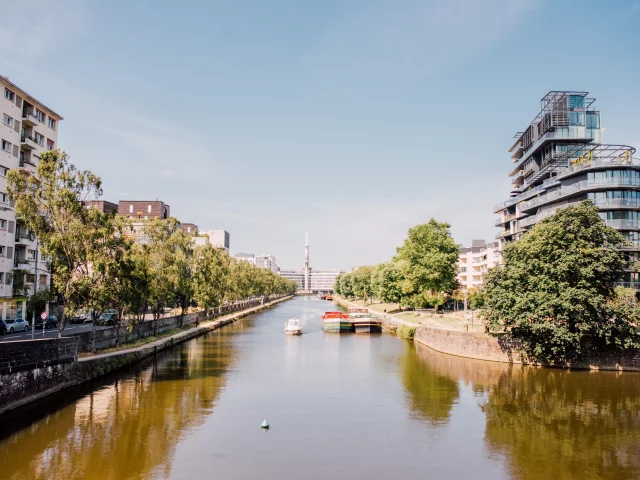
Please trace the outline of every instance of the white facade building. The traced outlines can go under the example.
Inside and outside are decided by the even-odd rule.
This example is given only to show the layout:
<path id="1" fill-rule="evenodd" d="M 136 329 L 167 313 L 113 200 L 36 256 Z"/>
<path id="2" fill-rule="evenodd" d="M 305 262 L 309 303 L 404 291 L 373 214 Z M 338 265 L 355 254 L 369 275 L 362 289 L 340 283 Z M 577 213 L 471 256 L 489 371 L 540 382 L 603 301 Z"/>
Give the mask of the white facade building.
<path id="1" fill-rule="evenodd" d="M 256 258 L 254 254 L 246 253 L 237 253 L 234 257 L 238 260 L 245 261 L 253 265 L 256 265 Z"/>
<path id="2" fill-rule="evenodd" d="M 473 240 L 470 247 L 461 246 L 458 267 L 458 280 L 462 289 L 466 291 L 472 288 L 481 286 L 483 282 L 483 277 L 489 268 L 499 265 L 500 261 L 500 247 L 499 242 L 487 243 L 483 240 Z"/>
<path id="3" fill-rule="evenodd" d="M 228 254 L 230 247 L 230 235 L 228 231 L 222 230 L 209 230 L 207 231 L 200 231 L 200 235 L 207 235 L 209 239 L 209 243 L 218 248 L 223 248 Z"/>
<path id="4" fill-rule="evenodd" d="M 255 265 L 259 267 L 271 270 L 273 273 L 277 273 L 279 269 L 276 263 L 276 259 L 273 255 L 267 254 L 269 255 L 259 255 L 255 257 Z"/>
<path id="5" fill-rule="evenodd" d="M 0 114 L 2 118 L 0 125 L 0 298 L 2 298 L 2 318 L 9 318 L 17 316 L 25 309 L 25 301 L 14 298 L 12 275 L 15 270 L 26 270 L 25 281 L 29 296 L 37 289 L 49 288 L 50 278 L 47 261 L 36 251 L 37 242 L 20 219 L 16 219 L 13 205 L 9 202 L 6 191 L 6 174 L 11 169 L 22 168 L 34 173 L 42 153 L 58 148 L 58 127 L 62 117 L 13 83 L 7 78 L 0 75 Z"/>

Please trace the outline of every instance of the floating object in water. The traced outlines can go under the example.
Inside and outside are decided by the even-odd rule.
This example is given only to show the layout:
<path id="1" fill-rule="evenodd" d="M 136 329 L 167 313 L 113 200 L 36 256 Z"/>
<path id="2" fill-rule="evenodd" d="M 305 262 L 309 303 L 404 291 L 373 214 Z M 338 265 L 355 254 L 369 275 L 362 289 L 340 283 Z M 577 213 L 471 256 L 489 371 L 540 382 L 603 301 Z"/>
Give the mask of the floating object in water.
<path id="1" fill-rule="evenodd" d="M 262 429 L 269 429 L 269 427 L 270 427 L 268 422 L 266 418 L 262 423 L 261 426 Z"/>
<path id="2" fill-rule="evenodd" d="M 285 326 L 284 332 L 288 335 L 299 335 L 303 332 L 300 326 L 300 321 L 301 320 L 293 318 L 295 319 L 289 319 L 287 324 Z"/>

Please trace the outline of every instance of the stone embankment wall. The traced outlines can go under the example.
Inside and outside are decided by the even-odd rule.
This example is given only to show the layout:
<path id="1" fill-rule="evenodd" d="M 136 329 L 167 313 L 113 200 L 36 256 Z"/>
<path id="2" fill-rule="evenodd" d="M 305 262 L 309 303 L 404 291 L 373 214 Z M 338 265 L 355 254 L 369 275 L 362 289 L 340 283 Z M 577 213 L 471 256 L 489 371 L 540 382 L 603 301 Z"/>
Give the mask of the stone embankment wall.
<path id="1" fill-rule="evenodd" d="M 154 321 L 146 321 L 137 326 L 135 331 L 129 332 L 126 327 L 120 327 L 119 332 L 114 328 L 96 330 L 95 332 L 89 331 L 70 335 L 78 339 L 78 352 L 88 352 L 92 351 L 93 342 L 92 338 L 95 333 L 95 350 L 102 350 L 120 345 L 137 341 L 154 335 Z M 157 333 L 155 334 L 178 328 L 180 324 L 180 320 L 178 316 L 172 316 L 157 320 Z M 261 300 L 243 302 L 242 306 L 231 306 L 223 307 L 219 313 L 216 309 L 216 318 L 236 311 L 261 305 Z M 205 320 L 202 312 L 196 313 L 186 314 L 183 319 L 183 325 L 195 323 L 196 318 L 199 314 L 202 322 Z"/>
<path id="2" fill-rule="evenodd" d="M 203 322 L 198 328 L 191 328 L 141 346 L 87 357 L 78 359 L 78 352 L 87 347 L 85 334 L 61 338 L 17 341 L 0 343 L 0 414 L 27 404 L 63 389 L 96 378 L 178 344 L 197 337 L 249 315 L 292 298 L 288 296 L 251 307 L 248 303 L 242 309 L 216 320 Z M 115 342 L 114 328 L 97 332 L 112 332 L 101 337 L 101 345 L 114 346 Z M 175 317 L 169 317 L 161 320 L 164 331 L 177 327 L 178 321 Z M 195 322 L 195 313 L 185 317 L 185 324 Z"/>
<path id="3" fill-rule="evenodd" d="M 19 404 L 25 397 L 38 398 L 55 386 L 68 382 L 74 375 L 76 371 L 77 351 L 77 340 L 73 338 L 64 338 L 60 339 L 48 339 L 28 340 L 2 343 L 0 349 L 0 414 L 4 405 Z"/>
<path id="4" fill-rule="evenodd" d="M 519 343 L 511 340 L 504 336 L 494 336 L 482 333 L 475 333 L 457 330 L 449 330 L 426 327 L 418 327 L 413 340 L 440 352 L 461 357 L 515 364 L 536 364 L 528 359 L 518 351 Z M 612 354 L 576 362 L 552 366 L 557 367 L 577 369 L 610 370 L 640 371 L 640 352 L 633 351 L 624 356 Z"/>

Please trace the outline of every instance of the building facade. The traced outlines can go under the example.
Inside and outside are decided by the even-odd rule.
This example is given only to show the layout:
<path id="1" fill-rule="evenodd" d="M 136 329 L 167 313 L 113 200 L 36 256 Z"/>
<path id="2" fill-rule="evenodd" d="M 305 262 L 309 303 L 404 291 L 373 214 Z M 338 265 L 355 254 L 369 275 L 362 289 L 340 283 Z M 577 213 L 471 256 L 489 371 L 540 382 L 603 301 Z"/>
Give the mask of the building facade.
<path id="1" fill-rule="evenodd" d="M 470 247 L 460 246 L 460 252 L 458 266 L 458 274 L 457 278 L 461 288 L 466 291 L 472 288 L 477 288 L 481 286 L 483 282 L 483 277 L 489 268 L 499 265 L 500 261 L 500 247 L 499 242 L 488 243 L 483 240 L 473 240 Z"/>
<path id="2" fill-rule="evenodd" d="M 640 162 L 632 157 L 636 150 L 632 146 L 601 144 L 602 134 L 599 111 L 593 107 L 595 99 L 589 98 L 587 92 L 553 91 L 542 97 L 540 112 L 525 130 L 516 134 L 514 143 L 510 149 L 513 166 L 509 175 L 512 180 L 511 198 L 495 207 L 494 211 L 499 217 L 495 225 L 501 229 L 496 237 L 501 250 L 508 243 L 518 239 L 537 222 L 551 215 L 559 209 L 590 199 L 600 210 L 600 215 L 608 225 L 618 230 L 628 242 L 622 248 L 629 263 L 621 284 L 635 288 L 640 286 L 639 274 L 630 268 L 640 252 Z"/>
<path id="3" fill-rule="evenodd" d="M 237 254 L 233 256 L 238 260 L 243 261 L 245 261 L 253 265 L 256 265 L 256 258 L 254 254 L 246 253 L 237 253 Z"/>
<path id="4" fill-rule="evenodd" d="M 194 236 L 198 234 L 198 227 L 196 224 L 190 223 L 180 223 L 180 228 L 186 233 L 191 236 Z"/>
<path id="5" fill-rule="evenodd" d="M 218 248 L 223 248 L 228 254 L 230 247 L 230 235 L 228 231 L 222 230 L 207 230 L 199 233 L 207 235 L 209 239 L 209 243 Z"/>
<path id="6" fill-rule="evenodd" d="M 118 204 L 118 215 L 126 217 L 132 220 L 147 220 L 151 218 L 157 218 L 166 219 L 170 217 L 170 205 L 158 200 L 151 201 L 120 200 Z"/>
<path id="7" fill-rule="evenodd" d="M 84 201 L 84 205 L 88 208 L 94 208 L 103 213 L 107 213 L 116 214 L 118 213 L 118 204 L 102 200 L 90 200 L 88 201 Z"/>
<path id="8" fill-rule="evenodd" d="M 23 298 L 14 297 L 14 285 L 24 282 L 27 295 L 33 294 L 36 289 L 48 288 L 50 284 L 50 277 L 47 259 L 43 258 L 38 250 L 36 238 L 16 216 L 12 203 L 8 201 L 6 176 L 9 169 L 22 168 L 34 173 L 43 152 L 58 148 L 58 129 L 62 117 L 6 78 L 0 75 L 0 89 L 2 93 L 0 100 L 0 112 L 2 119 L 0 126 L 0 297 L 2 301 L 2 318 L 14 318 L 21 315 L 26 308 Z"/>
<path id="9" fill-rule="evenodd" d="M 261 268 L 264 268 L 270 270 L 274 273 L 277 273 L 279 270 L 278 266 L 277 266 L 275 257 L 272 255 L 259 255 L 255 257 L 255 265 Z"/>

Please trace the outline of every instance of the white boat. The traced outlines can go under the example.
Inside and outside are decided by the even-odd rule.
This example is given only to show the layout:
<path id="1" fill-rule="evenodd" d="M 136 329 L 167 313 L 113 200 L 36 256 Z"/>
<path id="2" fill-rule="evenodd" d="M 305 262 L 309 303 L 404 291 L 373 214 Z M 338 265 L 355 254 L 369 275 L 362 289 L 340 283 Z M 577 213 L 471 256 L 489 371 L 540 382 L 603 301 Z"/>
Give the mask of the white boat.
<path id="1" fill-rule="evenodd" d="M 293 318 L 288 320 L 287 324 L 285 324 L 285 328 L 284 330 L 285 334 L 290 335 L 298 335 L 302 334 L 302 330 L 300 326 L 300 320 L 298 319 Z"/>

